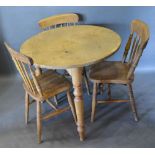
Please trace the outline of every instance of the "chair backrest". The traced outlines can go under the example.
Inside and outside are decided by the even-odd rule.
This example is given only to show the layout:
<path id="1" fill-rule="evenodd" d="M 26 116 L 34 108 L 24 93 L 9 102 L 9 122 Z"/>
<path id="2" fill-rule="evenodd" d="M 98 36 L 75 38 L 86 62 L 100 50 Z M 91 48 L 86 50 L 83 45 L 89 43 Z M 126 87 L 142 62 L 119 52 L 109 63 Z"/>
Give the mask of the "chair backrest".
<path id="1" fill-rule="evenodd" d="M 129 63 L 130 67 L 127 77 L 129 79 L 130 79 L 134 72 L 137 65 L 144 50 L 148 42 L 150 34 L 149 32 L 149 28 L 148 28 L 147 24 L 140 20 L 133 20 L 131 23 L 131 30 L 130 35 L 127 42 L 123 56 L 122 62 L 125 63 Z"/>
<path id="2" fill-rule="evenodd" d="M 42 92 L 38 82 L 35 75 L 34 69 L 33 62 L 32 58 L 26 56 L 22 54 L 17 52 L 13 49 L 6 43 L 4 43 L 10 55 L 16 66 L 16 67 L 20 74 L 26 87 L 31 93 L 38 94 L 41 96 L 42 96 Z"/>
<path id="3" fill-rule="evenodd" d="M 48 30 L 52 28 L 56 28 L 59 24 L 59 26 L 63 26 L 65 24 L 67 26 L 71 25 L 69 24 L 74 24 L 78 23 L 79 19 L 79 16 L 77 14 L 71 13 L 69 14 L 61 14 L 49 17 L 43 19 L 38 22 L 39 25 L 42 30 Z"/>

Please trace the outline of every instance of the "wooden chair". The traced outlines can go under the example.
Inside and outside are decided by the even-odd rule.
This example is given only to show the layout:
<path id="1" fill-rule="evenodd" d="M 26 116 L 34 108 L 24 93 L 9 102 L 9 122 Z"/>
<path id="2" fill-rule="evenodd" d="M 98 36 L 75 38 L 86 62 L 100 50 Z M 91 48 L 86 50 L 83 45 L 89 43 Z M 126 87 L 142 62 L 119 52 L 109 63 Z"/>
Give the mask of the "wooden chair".
<path id="1" fill-rule="evenodd" d="M 59 27 L 70 26 L 77 25 L 79 21 L 79 16 L 77 14 L 71 13 L 69 14 L 61 14 L 45 18 L 39 21 L 38 23 L 41 29 L 42 30 L 44 31 L 57 28 Z M 86 71 L 86 70 L 84 67 L 83 74 L 84 80 L 88 95 L 90 95 L 90 91 L 88 79 Z M 67 77 L 71 76 L 66 72 L 68 71 L 64 71 L 64 75 Z M 40 72 L 40 69 L 38 69 L 39 71 L 37 72 Z"/>
<path id="2" fill-rule="evenodd" d="M 131 107 L 134 117 L 135 121 L 138 121 L 137 111 L 136 108 L 134 96 L 132 88 L 132 83 L 134 79 L 134 73 L 135 69 L 146 46 L 149 39 L 149 29 L 147 25 L 143 22 L 139 20 L 133 20 L 131 23 L 131 32 L 125 48 L 122 61 L 104 61 L 94 65 L 91 67 L 89 75 L 90 78 L 93 83 L 93 89 L 92 106 L 91 119 L 92 123 L 94 121 L 96 104 L 100 103 L 125 102 L 130 102 Z M 110 85 L 112 84 L 121 84 L 126 85 L 128 86 L 129 96 L 130 100 L 115 100 L 111 98 L 111 92 Z M 105 85 L 103 84 L 108 84 L 108 100 L 97 100 L 97 92 L 99 85 Z"/>
<path id="3" fill-rule="evenodd" d="M 69 81 L 61 75 L 57 73 L 53 70 L 49 70 L 44 72 L 38 76 L 35 75 L 35 68 L 33 64 L 33 60 L 31 58 L 24 55 L 15 51 L 15 50 L 11 48 L 5 43 L 5 45 L 11 56 L 23 80 L 23 85 L 25 92 L 25 120 L 26 124 L 28 123 L 29 113 L 30 101 L 30 97 L 34 100 L 36 101 L 37 115 L 37 127 L 38 143 L 41 143 L 42 127 L 42 121 L 51 118 L 68 110 L 71 108 L 75 121 L 76 121 L 76 117 L 74 104 L 73 104 L 70 92 L 71 85 Z M 67 92 L 67 94 L 69 105 L 64 108 L 58 108 L 54 103 L 50 102 L 50 98 L 62 92 Z M 49 113 L 42 115 L 42 103 L 46 101 L 51 107 L 52 107 L 53 111 Z"/>
<path id="4" fill-rule="evenodd" d="M 42 31 L 43 29 L 44 31 L 47 30 L 54 29 L 60 27 L 67 26 L 76 25 L 79 21 L 79 16 L 77 14 L 71 13 L 69 14 L 61 14 L 53 16 L 48 17 L 40 20 L 38 23 Z"/>

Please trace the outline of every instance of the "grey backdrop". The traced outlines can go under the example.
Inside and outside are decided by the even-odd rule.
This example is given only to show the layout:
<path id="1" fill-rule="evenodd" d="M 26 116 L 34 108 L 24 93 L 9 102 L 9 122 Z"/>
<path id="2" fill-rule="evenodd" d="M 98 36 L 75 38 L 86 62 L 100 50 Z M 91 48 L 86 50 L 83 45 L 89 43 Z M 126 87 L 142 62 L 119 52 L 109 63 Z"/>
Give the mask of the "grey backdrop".
<path id="1" fill-rule="evenodd" d="M 154 19 L 155 11 L 155 7 L 104 7 L 106 6 L 100 7 L 60 7 L 51 6 L 47 7 L 0 7 L 0 75 L 7 74 L 16 74 L 14 66 L 3 45 L 4 41 L 8 42 L 11 46 L 17 50 L 19 50 L 21 44 L 28 38 L 36 33 L 40 32 L 37 22 L 42 18 L 57 14 L 73 12 L 81 15 L 81 23 L 87 24 L 102 25 L 112 29 L 119 33 L 123 40 L 122 45 L 119 51 L 113 56 L 108 59 L 113 60 L 117 60 L 121 59 L 124 47 L 129 34 L 129 28 L 131 20 L 136 19 L 140 19 L 144 21 L 149 25 L 151 34 L 149 42 L 137 69 L 139 71 L 155 71 L 155 51 L 154 53 L 155 47 L 155 17 Z"/>

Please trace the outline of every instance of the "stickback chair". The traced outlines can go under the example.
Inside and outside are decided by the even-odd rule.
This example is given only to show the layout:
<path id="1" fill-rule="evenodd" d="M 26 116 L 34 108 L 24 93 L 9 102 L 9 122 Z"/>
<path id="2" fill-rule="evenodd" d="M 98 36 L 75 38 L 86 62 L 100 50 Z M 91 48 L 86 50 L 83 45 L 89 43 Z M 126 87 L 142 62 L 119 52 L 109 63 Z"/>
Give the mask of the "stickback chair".
<path id="1" fill-rule="evenodd" d="M 79 17 L 78 15 L 73 13 L 68 13 L 70 14 L 61 14 L 45 18 L 39 21 L 38 23 L 41 29 L 42 30 L 44 31 L 57 28 L 59 27 L 63 27 L 68 26 L 77 25 L 79 21 Z M 90 91 L 88 79 L 85 67 L 83 70 L 83 74 L 84 80 L 88 95 L 90 95 Z M 64 75 L 67 77 L 70 76 L 65 69 Z"/>
<path id="2" fill-rule="evenodd" d="M 65 26 L 76 25 L 79 21 L 79 17 L 78 15 L 73 13 L 68 13 L 70 14 L 61 14 L 53 16 L 48 17 L 40 20 L 38 23 L 39 25 L 42 30 L 48 30 L 54 28 L 56 28 L 60 26 Z"/>
<path id="3" fill-rule="evenodd" d="M 138 117 L 135 102 L 134 96 L 132 88 L 132 83 L 134 79 L 134 73 L 135 69 L 146 46 L 149 39 L 149 35 L 150 35 L 148 26 L 143 21 L 137 20 L 133 20 L 131 23 L 131 30 L 130 35 L 127 42 L 123 56 L 122 61 L 104 61 L 99 63 L 92 66 L 90 70 L 89 75 L 90 78 L 93 83 L 93 89 L 92 106 L 91 119 L 92 123 L 94 121 L 96 104 L 100 103 L 104 103 L 121 102 L 130 102 L 131 107 L 135 121 L 138 121 Z M 111 98 L 111 92 L 110 85 L 112 84 L 120 84 L 127 85 L 128 87 L 129 96 L 130 100 L 115 100 Z M 97 94 L 98 86 L 101 84 L 108 84 L 108 100 L 97 100 Z"/>
<path id="4" fill-rule="evenodd" d="M 25 92 L 25 120 L 26 124 L 28 123 L 29 113 L 30 101 L 30 97 L 34 100 L 36 101 L 37 115 L 37 127 L 38 143 L 41 143 L 42 127 L 42 120 L 46 120 L 64 112 L 70 109 L 70 107 L 76 122 L 76 117 L 74 104 L 73 104 L 70 92 L 71 85 L 69 81 L 61 75 L 52 70 L 44 72 L 38 76 L 35 75 L 35 67 L 34 67 L 32 58 L 26 56 L 22 54 L 17 52 L 6 44 L 7 43 L 4 43 L 14 62 L 16 66 L 16 67 L 20 74 L 23 80 L 23 85 Z M 58 108 L 54 103 L 50 102 L 50 98 L 62 92 L 67 92 L 67 95 L 69 104 L 70 105 L 63 108 Z M 42 110 L 41 106 L 44 101 L 45 101 L 51 106 L 54 111 L 51 112 L 46 114 L 42 115 Z"/>

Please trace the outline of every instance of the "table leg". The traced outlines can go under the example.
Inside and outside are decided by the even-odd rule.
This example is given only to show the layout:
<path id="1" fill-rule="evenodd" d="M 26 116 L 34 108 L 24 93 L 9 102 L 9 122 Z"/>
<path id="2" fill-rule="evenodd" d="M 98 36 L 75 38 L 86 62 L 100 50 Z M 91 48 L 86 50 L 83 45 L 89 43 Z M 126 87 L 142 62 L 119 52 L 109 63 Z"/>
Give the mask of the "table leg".
<path id="1" fill-rule="evenodd" d="M 84 103 L 83 99 L 82 84 L 82 74 L 83 68 L 81 67 L 82 68 L 77 68 L 67 69 L 67 70 L 72 77 L 72 81 L 74 90 L 74 97 L 75 95 L 74 99 L 75 107 L 77 118 L 77 128 L 80 138 L 81 141 L 83 141 L 85 137 L 84 119 Z"/>

